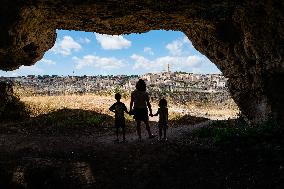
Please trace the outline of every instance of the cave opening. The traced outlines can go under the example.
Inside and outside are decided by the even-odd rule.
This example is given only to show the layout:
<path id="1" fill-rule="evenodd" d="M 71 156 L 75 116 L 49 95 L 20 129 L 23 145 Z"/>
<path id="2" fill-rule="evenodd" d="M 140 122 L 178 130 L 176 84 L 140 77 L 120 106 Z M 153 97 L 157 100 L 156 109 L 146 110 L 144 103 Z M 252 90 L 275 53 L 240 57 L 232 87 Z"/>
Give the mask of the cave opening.
<path id="1" fill-rule="evenodd" d="M 92 110 L 109 115 L 108 107 L 114 101 L 113 96 L 116 92 L 122 93 L 128 107 L 131 91 L 135 90 L 135 84 L 140 77 L 146 81 L 151 98 L 153 102 L 155 112 L 158 107 L 158 99 L 165 98 L 169 100 L 170 114 L 171 120 L 188 115 L 213 119 L 221 119 L 237 118 L 239 110 L 230 95 L 227 86 L 227 80 L 213 63 L 195 49 L 190 41 L 182 32 L 159 30 L 155 30 L 141 34 L 117 35 L 107 35 L 89 32 L 57 30 L 57 39 L 53 47 L 45 53 L 44 57 L 32 66 L 22 66 L 17 70 L 9 72 L 0 72 L 3 80 L 8 79 L 16 83 L 15 91 L 21 99 L 31 107 L 33 117 L 64 109 L 73 109 Z"/>

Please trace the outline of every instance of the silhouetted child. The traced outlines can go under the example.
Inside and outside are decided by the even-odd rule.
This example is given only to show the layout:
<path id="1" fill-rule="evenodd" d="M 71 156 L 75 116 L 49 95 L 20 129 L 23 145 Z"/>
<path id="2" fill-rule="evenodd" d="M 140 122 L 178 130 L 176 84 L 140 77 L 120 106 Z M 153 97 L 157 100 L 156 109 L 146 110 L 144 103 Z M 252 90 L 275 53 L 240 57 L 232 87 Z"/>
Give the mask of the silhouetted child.
<path id="1" fill-rule="evenodd" d="M 159 114 L 159 120 L 158 124 L 159 130 L 159 140 L 163 139 L 162 138 L 162 134 L 164 134 L 163 140 L 167 140 L 167 136 L 168 122 L 168 112 L 167 103 L 166 99 L 161 99 L 159 102 L 159 107 L 157 113 L 152 116 L 158 116 Z"/>
<path id="2" fill-rule="evenodd" d="M 120 102 L 121 97 L 122 96 L 118 93 L 115 94 L 115 99 L 118 101 L 112 105 L 109 109 L 111 111 L 115 113 L 115 121 L 116 135 L 117 139 L 116 140 L 118 143 L 119 139 L 118 134 L 119 132 L 119 128 L 123 129 L 122 130 L 123 136 L 123 140 L 125 143 L 125 126 L 126 128 L 125 121 L 124 112 L 128 113 L 127 109 L 124 103 Z"/>

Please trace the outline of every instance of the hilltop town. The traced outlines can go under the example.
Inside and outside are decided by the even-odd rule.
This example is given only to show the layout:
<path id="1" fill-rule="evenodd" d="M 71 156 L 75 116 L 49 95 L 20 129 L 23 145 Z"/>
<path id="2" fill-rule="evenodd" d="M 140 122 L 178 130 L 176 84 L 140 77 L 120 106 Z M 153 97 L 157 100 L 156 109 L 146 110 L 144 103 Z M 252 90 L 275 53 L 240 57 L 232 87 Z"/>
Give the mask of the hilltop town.
<path id="1" fill-rule="evenodd" d="M 37 76 L 33 75 L 5 78 L 1 76 L 0 80 L 8 80 L 14 83 L 15 85 L 28 88 L 32 88 L 37 94 L 42 94 L 55 95 L 62 94 L 85 93 L 90 93 L 102 91 L 131 91 L 135 89 L 136 82 L 141 78 L 145 80 L 150 92 L 206 92 L 210 93 L 227 91 L 227 80 L 223 75 L 217 74 L 195 74 L 183 72 L 174 72 L 166 71 L 168 72 L 154 73 L 148 73 L 140 76 L 136 75 L 126 76 L 128 75 L 121 75 L 115 76 L 111 75 L 105 76 L 100 75 L 96 76 L 60 76 L 56 75 L 48 76 L 50 75 Z"/>

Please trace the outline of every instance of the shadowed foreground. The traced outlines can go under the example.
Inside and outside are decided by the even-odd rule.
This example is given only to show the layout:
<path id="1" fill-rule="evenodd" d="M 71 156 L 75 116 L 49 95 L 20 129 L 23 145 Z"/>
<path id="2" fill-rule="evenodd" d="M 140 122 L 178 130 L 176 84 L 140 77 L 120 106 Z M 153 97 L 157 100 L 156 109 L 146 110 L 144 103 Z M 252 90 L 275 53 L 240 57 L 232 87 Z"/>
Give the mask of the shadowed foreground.
<path id="1" fill-rule="evenodd" d="M 134 128 L 130 128 L 127 135 L 128 143 L 117 143 L 111 142 L 114 138 L 111 127 L 112 118 L 104 115 L 89 111 L 67 109 L 37 117 L 25 122 L 14 124 L 2 124 L 0 134 L 0 188 L 76 188 L 220 188 L 283 188 L 284 168 L 283 129 L 276 128 L 252 129 L 245 129 L 241 126 L 233 127 L 225 121 L 213 122 L 188 116 L 175 121 L 175 125 L 171 126 L 169 130 L 169 142 L 160 142 L 155 139 L 146 139 L 146 132 L 142 142 L 137 142 Z M 154 122 L 151 129 L 156 133 L 157 129 Z M 184 121 L 195 120 L 188 125 L 184 125 Z M 105 127 L 100 126 L 105 123 Z"/>

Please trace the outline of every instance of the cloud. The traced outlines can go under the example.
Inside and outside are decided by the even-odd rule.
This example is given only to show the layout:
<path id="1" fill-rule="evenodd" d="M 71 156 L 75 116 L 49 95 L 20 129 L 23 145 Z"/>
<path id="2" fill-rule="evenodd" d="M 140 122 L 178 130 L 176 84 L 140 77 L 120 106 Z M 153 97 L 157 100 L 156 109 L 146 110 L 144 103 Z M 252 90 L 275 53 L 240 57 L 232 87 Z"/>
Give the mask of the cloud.
<path id="1" fill-rule="evenodd" d="M 185 36 L 182 38 L 182 42 L 185 44 L 186 43 L 191 44 L 191 41 L 187 38 L 189 37 Z"/>
<path id="2" fill-rule="evenodd" d="M 79 41 L 81 44 L 87 44 L 91 42 L 92 41 L 88 38 L 87 37 L 83 38 L 80 38 Z"/>
<path id="3" fill-rule="evenodd" d="M 144 47 L 144 52 L 149 54 L 150 55 L 154 55 L 154 53 L 152 49 L 153 48 L 148 47 Z"/>
<path id="4" fill-rule="evenodd" d="M 131 46 L 131 41 L 128 40 L 123 37 L 124 36 L 118 35 L 113 35 L 97 34 L 96 32 L 96 38 L 98 42 L 101 46 L 103 49 L 108 50 L 115 50 L 119 49 L 128 48 Z"/>
<path id="5" fill-rule="evenodd" d="M 47 59 L 43 59 L 39 61 L 41 62 L 48 65 L 56 65 L 56 62 L 52 60 Z"/>
<path id="6" fill-rule="evenodd" d="M 74 51 L 78 51 L 82 49 L 81 45 L 77 42 L 70 36 L 64 36 L 63 39 L 56 42 L 54 46 L 54 47 L 50 50 L 56 54 L 61 54 L 65 56 L 70 55 Z"/>
<path id="7" fill-rule="evenodd" d="M 141 69 L 139 68 L 143 69 L 147 68 L 149 69 L 151 65 L 151 64 L 150 60 L 149 60 L 142 56 L 135 54 L 134 53 L 131 57 L 131 60 L 132 58 L 135 62 L 133 68 L 134 69 Z"/>
<path id="8" fill-rule="evenodd" d="M 89 67 L 100 68 L 101 70 L 105 70 L 118 69 L 125 66 L 125 63 L 121 60 L 111 57 L 102 57 L 91 55 L 87 55 L 82 58 L 75 57 L 71 58 L 77 63 L 76 68 L 77 69 L 81 69 L 85 67 Z"/>
<path id="9" fill-rule="evenodd" d="M 43 70 L 40 68 L 39 68 L 35 65 L 31 66 L 21 66 L 17 72 L 21 75 L 38 75 L 43 74 Z"/>
<path id="10" fill-rule="evenodd" d="M 1 71 L 0 69 L 0 76 L 3 77 L 17 77 L 19 74 L 15 71 Z"/>
<path id="11" fill-rule="evenodd" d="M 179 40 L 174 40 L 174 41 L 166 45 L 166 48 L 169 50 L 170 54 L 175 55 L 181 55 L 183 46 L 183 43 L 184 45 L 183 41 Z"/>
<path id="12" fill-rule="evenodd" d="M 1 70 L 0 75 L 2 75 L 6 77 L 15 77 L 19 76 L 34 75 L 42 75 L 44 73 L 42 69 L 37 67 L 38 66 L 34 65 L 32 66 L 22 66 L 18 69 L 14 71 L 8 71 L 6 72 L 2 71 Z"/>
<path id="13" fill-rule="evenodd" d="M 182 71 L 182 70 L 186 71 L 193 70 L 193 68 L 198 68 L 202 66 L 204 64 L 209 62 L 209 60 L 202 56 L 194 56 L 196 55 L 190 56 L 166 56 L 155 58 L 157 59 L 150 60 L 140 55 L 134 54 L 130 58 L 135 61 L 134 62 L 133 69 L 136 70 L 150 72 L 159 72 L 165 70 L 166 70 L 168 63 L 172 69 L 173 68 L 175 69 L 173 70 L 178 70 Z"/>
<path id="14" fill-rule="evenodd" d="M 168 49 L 171 55 L 178 56 L 179 56 L 183 54 L 184 54 L 183 49 L 183 47 L 187 44 L 188 44 L 190 48 L 195 48 L 192 45 L 192 44 L 186 36 L 182 37 L 184 38 L 177 39 L 166 45 L 166 49 Z"/>

